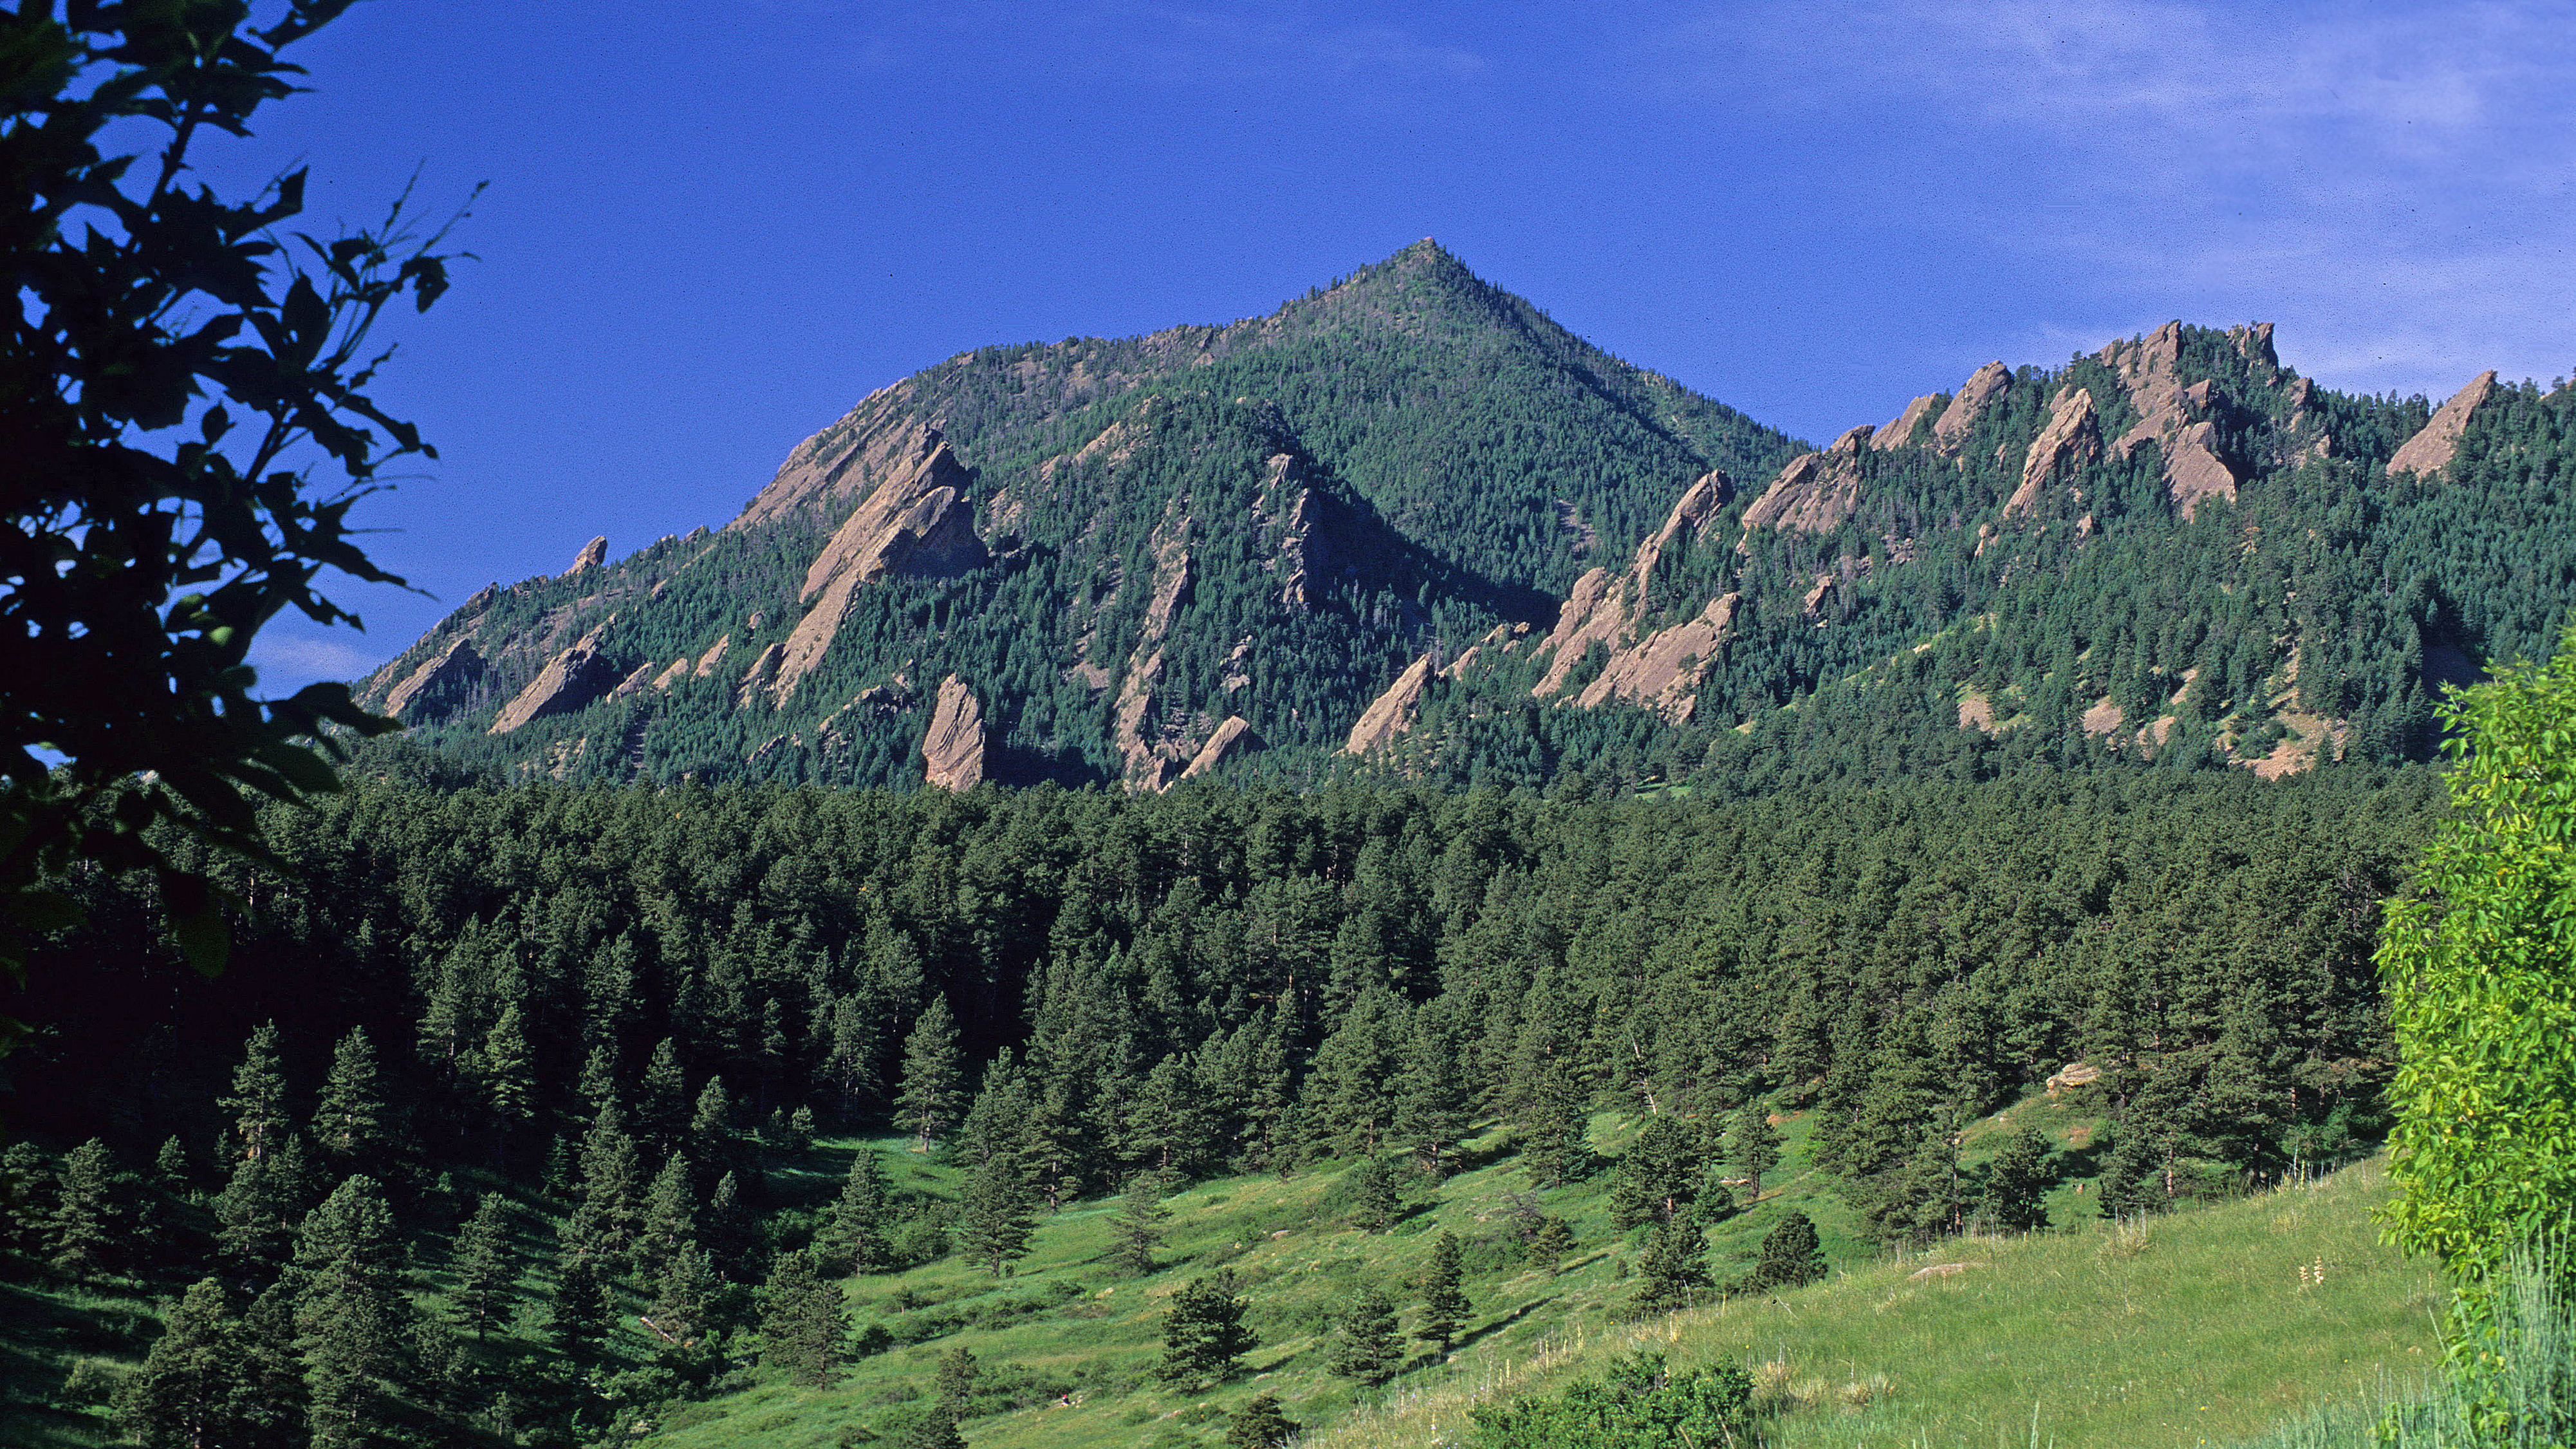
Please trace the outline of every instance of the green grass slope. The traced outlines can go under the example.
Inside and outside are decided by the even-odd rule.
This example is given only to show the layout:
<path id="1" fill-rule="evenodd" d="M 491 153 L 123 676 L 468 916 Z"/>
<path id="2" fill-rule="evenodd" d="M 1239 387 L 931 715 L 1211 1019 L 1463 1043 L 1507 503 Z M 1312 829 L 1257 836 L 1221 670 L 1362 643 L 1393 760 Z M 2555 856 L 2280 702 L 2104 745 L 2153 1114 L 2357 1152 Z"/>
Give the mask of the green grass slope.
<path id="1" fill-rule="evenodd" d="M 1789 1162 L 1761 1201 L 1711 1231 L 1712 1261 L 1723 1279 L 1792 1206 L 1815 1217 L 1838 1272 L 1827 1283 L 1767 1300 L 1737 1300 L 1643 1322 L 1629 1318 L 1631 1243 L 1609 1224 L 1610 1172 L 1541 1196 L 1544 1210 L 1571 1219 L 1581 1246 L 1552 1276 L 1526 1260 L 1513 1215 L 1528 1186 L 1514 1157 L 1489 1159 L 1412 1199 L 1386 1235 L 1349 1227 L 1337 1170 L 1213 1181 L 1173 1197 L 1162 1272 L 1128 1277 L 1108 1262 L 1110 1203 L 1081 1203 L 1042 1221 L 1031 1256 L 1001 1280 L 953 1258 L 848 1283 L 853 1318 L 880 1346 L 830 1389 L 796 1388 L 780 1378 L 673 1413 L 646 1441 L 659 1446 L 827 1446 L 895 1440 L 928 1400 L 939 1356 L 962 1346 L 984 1366 L 964 1432 L 975 1446 L 1190 1446 L 1222 1443 L 1224 1414 L 1259 1392 L 1277 1394 L 1317 1447 L 1460 1443 L 1474 1403 L 1551 1387 L 1641 1346 L 1688 1364 L 1731 1353 L 1756 1371 L 1777 1446 L 2025 1442 L 2035 1413 L 2043 1443 L 2190 1445 L 2249 1437 L 2301 1407 L 2435 1362 L 2436 1279 L 2378 1244 L 2367 1212 L 2388 1190 L 2370 1163 L 2320 1182 L 2124 1227 L 2100 1222 L 2073 1180 L 2051 1200 L 2061 1234 L 1953 1242 L 1930 1254 L 1894 1259 L 1855 1241 L 1844 1209 L 1803 1167 L 1804 1115 L 1785 1120 Z M 1332 1316 L 1365 1285 L 1384 1288 L 1414 1320 L 1415 1282 L 1442 1230 L 1462 1237 L 1474 1314 L 1467 1341 L 1441 1362 L 1421 1354 L 1387 1390 L 1365 1391 L 1329 1374 Z M 1190 1278 L 1225 1267 L 1237 1273 L 1260 1343 L 1241 1378 L 1206 1393 L 1175 1392 L 1152 1377 L 1169 1296 Z M 2014 1119 L 2080 1146 L 2091 1124 L 2076 1109 L 2033 1100 Z M 946 1192 L 951 1174 L 890 1142 L 876 1144 L 908 1185 Z M 1595 1121 L 1595 1147 L 1615 1155 L 1630 1129 L 1609 1115 Z M 2002 1134 L 1991 1119 L 1966 1144 L 1972 1163 Z"/>

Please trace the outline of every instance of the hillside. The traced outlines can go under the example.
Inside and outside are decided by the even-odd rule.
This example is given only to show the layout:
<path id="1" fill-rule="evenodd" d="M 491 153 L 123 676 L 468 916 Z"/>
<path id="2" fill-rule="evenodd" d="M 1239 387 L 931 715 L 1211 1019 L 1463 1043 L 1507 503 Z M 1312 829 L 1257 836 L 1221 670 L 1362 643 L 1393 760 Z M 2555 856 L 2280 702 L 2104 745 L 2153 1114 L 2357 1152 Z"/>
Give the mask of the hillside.
<path id="1" fill-rule="evenodd" d="M 1816 450 L 1588 346 L 1427 241 L 1255 320 L 1127 338 L 979 349 L 887 386 L 803 444 L 729 525 L 613 558 L 597 539 L 564 575 L 485 589 L 366 681 L 361 692 L 451 763 L 504 778 L 770 780 L 889 786 L 1049 781 L 1163 788 L 1187 773 L 1295 780 L 1376 771 L 1444 783 L 1549 783 L 1568 773 L 1734 790 L 1888 772 L 1979 777 L 2030 767 L 2250 767 L 2271 776 L 2326 762 L 2423 758 L 2436 694 L 2492 660 L 2544 651 L 2576 591 L 2576 394 L 2476 379 L 2448 402 L 2337 395 L 2280 364 L 2267 326 L 2162 327 L 2048 368 L 1994 365 Z"/>

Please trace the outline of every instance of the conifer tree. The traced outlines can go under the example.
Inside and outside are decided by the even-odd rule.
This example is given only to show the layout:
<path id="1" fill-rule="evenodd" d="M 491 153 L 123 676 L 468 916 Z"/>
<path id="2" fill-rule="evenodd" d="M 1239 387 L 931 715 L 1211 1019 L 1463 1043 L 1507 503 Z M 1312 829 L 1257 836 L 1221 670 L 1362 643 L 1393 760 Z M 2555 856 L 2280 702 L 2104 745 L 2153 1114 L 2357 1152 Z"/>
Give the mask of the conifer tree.
<path id="1" fill-rule="evenodd" d="M 89 1281 L 126 1265 L 124 1251 L 137 1204 L 110 1151 L 101 1140 L 94 1137 L 66 1156 L 59 1174 L 48 1244 L 48 1261 L 55 1270 L 79 1281 Z"/>
<path id="2" fill-rule="evenodd" d="M 1192 1064 L 1185 1055 L 1175 1054 L 1166 1057 L 1152 1069 L 1127 1109 L 1122 1125 L 1123 1155 L 1169 1181 L 1191 1178 L 1202 1169 L 1209 1147 L 1210 1131 L 1206 1104 Z"/>
<path id="3" fill-rule="evenodd" d="M 934 1397 L 929 1408 L 911 1422 L 900 1441 L 900 1449 L 967 1449 L 966 1442 L 959 1431 L 957 1414 L 942 1401 Z"/>
<path id="4" fill-rule="evenodd" d="M 961 1346 L 941 1355 L 935 1382 L 938 1401 L 950 1414 L 960 1419 L 968 1416 L 975 1382 L 980 1374 L 980 1366 L 972 1351 Z"/>
<path id="5" fill-rule="evenodd" d="M 1776 1288 L 1802 1286 L 1822 1279 L 1828 1270 L 1813 1222 L 1801 1211 L 1791 1211 L 1763 1240 L 1755 1267 L 1739 1286 L 1742 1292 L 1761 1292 Z"/>
<path id="6" fill-rule="evenodd" d="M 1277 1395 L 1265 1392 L 1256 1396 L 1235 1410 L 1229 1418 L 1226 1442 L 1227 1449 L 1285 1449 L 1301 1430 L 1302 1426 L 1286 1418 Z"/>
<path id="7" fill-rule="evenodd" d="M 1462 1246 L 1454 1234 L 1444 1231 L 1434 1244 L 1431 1261 L 1422 1281 L 1422 1314 L 1413 1336 L 1432 1345 L 1436 1353 L 1447 1354 L 1472 1314 L 1472 1306 L 1463 1289 Z"/>
<path id="8" fill-rule="evenodd" d="M 605 1271 L 615 1274 L 635 1248 L 641 1215 L 642 1180 L 638 1152 L 614 1101 L 601 1108 L 581 1146 L 582 1197 L 571 1223 L 585 1250 L 603 1255 Z"/>
<path id="9" fill-rule="evenodd" d="M 218 1279 L 206 1278 L 192 1285 L 164 1321 L 163 1331 L 119 1396 L 115 1416 L 120 1431 L 149 1449 L 202 1449 L 247 1441 L 239 1324 L 229 1313 L 224 1290 Z"/>
<path id="10" fill-rule="evenodd" d="M 620 1097 L 618 1084 L 617 1053 L 612 1044 L 600 1043 L 592 1046 L 585 1056 L 583 1068 L 577 1080 L 576 1091 L 593 1120 Z"/>
<path id="11" fill-rule="evenodd" d="M 686 1089 L 686 1080 L 674 1039 L 665 1037 L 654 1046 L 639 1086 L 640 1115 L 639 1130 L 665 1150 L 678 1143 L 689 1125 L 693 1103 Z"/>
<path id="12" fill-rule="evenodd" d="M 383 1170 L 381 1155 L 390 1144 L 389 1111 L 381 1086 L 375 1053 L 362 1027 L 354 1027 L 336 1046 L 333 1061 L 323 1084 L 311 1126 L 311 1137 L 337 1172 L 344 1174 L 365 1166 Z"/>
<path id="13" fill-rule="evenodd" d="M 53 1219 L 53 1201 L 57 1173 L 40 1147 L 24 1139 L 10 1144 L 0 1155 L 0 1232 L 10 1248 L 33 1255 L 43 1254 Z"/>
<path id="14" fill-rule="evenodd" d="M 1405 1052 L 1397 1092 L 1395 1134 L 1421 1171 L 1435 1180 L 1446 1175 L 1454 1150 L 1467 1134 L 1469 1097 L 1451 1038 L 1455 1029 L 1442 1013 L 1426 1008 L 1418 1013 Z"/>
<path id="15" fill-rule="evenodd" d="M 255 1446 L 302 1446 L 310 1443 L 306 1366 L 298 1342 L 295 1286 L 283 1279 L 259 1293 L 242 1314 L 237 1340 L 240 1350 L 240 1417 L 247 1427 L 243 1442 Z"/>
<path id="16" fill-rule="evenodd" d="M 1781 1139 L 1777 1129 L 1770 1123 L 1767 1105 L 1759 1097 L 1748 1101 L 1737 1111 L 1731 1136 L 1730 1151 L 1733 1163 L 1746 1181 L 1747 1201 L 1759 1200 L 1763 1178 L 1778 1166 Z"/>
<path id="17" fill-rule="evenodd" d="M 646 1194 L 639 1222 L 634 1271 L 647 1280 L 658 1279 L 674 1254 L 697 1238 L 695 1178 L 685 1155 L 674 1150 L 666 1160 Z"/>
<path id="18" fill-rule="evenodd" d="M 1124 1272 L 1140 1276 L 1154 1272 L 1158 1266 L 1157 1255 L 1162 1242 L 1162 1224 L 1169 1219 L 1169 1211 L 1162 1206 L 1161 1181 L 1150 1171 L 1133 1174 L 1117 1214 L 1111 1220 L 1112 1246 L 1109 1257 Z"/>
<path id="19" fill-rule="evenodd" d="M 452 1269 L 456 1284 L 452 1301 L 479 1341 L 496 1321 L 506 1321 L 511 1310 L 517 1269 L 509 1243 L 505 1201 L 499 1193 L 486 1193 L 457 1238 Z"/>
<path id="20" fill-rule="evenodd" d="M 981 1262 L 996 1276 L 1004 1274 L 1009 1264 L 1026 1255 L 1034 1229 L 1031 1194 L 1018 1173 L 1006 1164 L 985 1164 L 971 1170 L 962 1189 L 957 1226 L 958 1240 L 971 1259 Z"/>
<path id="21" fill-rule="evenodd" d="M 855 1153 L 845 1183 L 818 1238 L 818 1263 L 830 1273 L 868 1273 L 884 1268 L 890 1261 L 889 1230 L 892 1214 L 889 1185 L 875 1151 L 863 1146 Z"/>
<path id="22" fill-rule="evenodd" d="M 963 1093 L 957 1029 L 944 997 L 934 997 L 907 1037 L 903 1053 L 902 1084 L 897 1098 L 899 1123 L 916 1135 L 916 1151 L 927 1152 L 935 1138 L 957 1122 Z"/>
<path id="23" fill-rule="evenodd" d="M 1663 1223 L 1654 1230 L 1636 1261 L 1640 1285 L 1632 1301 L 1639 1312 L 1662 1312 L 1686 1306 L 1714 1286 L 1705 1264 L 1706 1240 L 1697 1224 L 1685 1218 Z"/>
<path id="24" fill-rule="evenodd" d="M 379 1185 L 368 1176 L 351 1176 L 308 1216 L 298 1235 L 297 1265 L 305 1284 L 295 1303 L 296 1345 L 304 1361 L 308 1423 L 315 1446 L 363 1446 L 380 1438 L 391 1423 L 403 1349 L 409 1340 L 409 1305 L 401 1284 L 401 1245 Z"/>
<path id="25" fill-rule="evenodd" d="M 1529 1246 L 1532 1258 L 1543 1270 L 1554 1276 L 1563 1258 L 1575 1248 L 1575 1241 L 1570 1224 L 1565 1219 L 1543 1214 L 1531 1238 Z"/>
<path id="26" fill-rule="evenodd" d="M 1346 1175 L 1354 1222 L 1370 1234 L 1382 1233 L 1392 1226 L 1401 1201 L 1400 1183 L 1394 1165 L 1377 1155 L 1364 1158 Z"/>
<path id="27" fill-rule="evenodd" d="M 1339 1319 L 1330 1367 L 1333 1373 L 1373 1388 L 1390 1381 L 1402 1367 L 1402 1338 L 1396 1310 L 1385 1294 L 1373 1286 L 1362 1290 Z"/>
<path id="28" fill-rule="evenodd" d="M 987 1065 L 978 1090 L 958 1132 L 962 1160 L 972 1168 L 998 1164 L 1025 1177 L 1030 1166 L 1028 1144 L 1033 1103 L 1026 1075 L 1006 1047 Z"/>
<path id="29" fill-rule="evenodd" d="M 849 1327 L 840 1284 L 820 1276 L 807 1252 L 783 1253 L 763 1289 L 762 1362 L 788 1370 L 793 1381 L 807 1387 L 828 1387 L 840 1379 Z"/>
<path id="30" fill-rule="evenodd" d="M 2025 1232 L 2047 1228 L 2048 1216 L 2042 1197 L 2045 1186 L 2043 1164 L 2048 1140 L 2035 1129 L 2025 1127 L 2010 1137 L 1990 1167 L 1979 1212 L 1996 1231 Z"/>
<path id="31" fill-rule="evenodd" d="M 1230 1269 L 1192 1280 L 1174 1293 L 1165 1321 L 1164 1352 L 1155 1372 L 1167 1383 L 1187 1385 L 1226 1381 L 1240 1371 L 1240 1359 L 1259 1343 L 1243 1320 L 1248 1306 L 1236 1293 L 1236 1278 Z"/>
<path id="32" fill-rule="evenodd" d="M 173 1133 L 163 1144 L 156 1155 L 154 1167 L 154 1184 L 175 1199 L 188 1200 L 195 1191 L 194 1172 L 186 1148 L 180 1137 Z"/>
<path id="33" fill-rule="evenodd" d="M 1546 1188 L 1560 1188 L 1570 1179 L 1580 1175 L 1589 1165 L 1588 1122 L 1585 1115 L 1583 1094 L 1560 1062 L 1550 1059 L 1540 1067 L 1523 1117 L 1521 1154 L 1525 1170 L 1534 1184 Z"/>
<path id="34" fill-rule="evenodd" d="M 709 1195 L 706 1210 L 701 1216 L 701 1241 L 720 1277 L 737 1281 L 742 1279 L 753 1230 L 748 1210 L 741 1203 L 739 1183 L 734 1171 L 725 1172 Z"/>
<path id="35" fill-rule="evenodd" d="M 1693 1204 L 1703 1174 L 1695 1131 L 1673 1114 L 1652 1115 L 1629 1150 L 1620 1160 L 1612 1198 L 1613 1221 L 1621 1229 L 1671 1221 Z"/>
<path id="36" fill-rule="evenodd" d="M 719 1158 L 730 1154 L 737 1134 L 736 1107 L 720 1075 L 709 1079 L 695 1100 L 688 1128 L 688 1140 L 703 1152 Z"/>
<path id="37" fill-rule="evenodd" d="M 495 1161 L 502 1160 L 508 1140 L 537 1115 L 538 1095 L 534 1053 L 519 1006 L 514 1002 L 505 1007 L 485 1038 L 478 1071 L 479 1086 L 492 1121 Z"/>
<path id="38" fill-rule="evenodd" d="M 290 1257 L 293 1234 L 293 1197 L 283 1182 L 279 1153 L 236 1158 L 228 1183 L 214 1203 L 218 1251 L 234 1272 L 263 1279 L 284 1266 Z"/>
<path id="39" fill-rule="evenodd" d="M 276 1027 L 273 1021 L 256 1027 L 246 1042 L 243 1061 L 234 1074 L 231 1091 L 217 1105 L 233 1118 L 238 1150 L 243 1157 L 258 1158 L 270 1151 L 292 1128 L 286 1105 L 286 1090 Z"/>
<path id="40" fill-rule="evenodd" d="M 613 1273 L 600 1248 L 584 1239 L 578 1219 L 569 1220 L 559 1229 L 554 1280 L 548 1300 L 548 1330 L 550 1339 L 558 1352 L 578 1357 L 597 1349 L 605 1340 L 613 1323 Z"/>
<path id="41" fill-rule="evenodd" d="M 685 1244 L 668 1260 L 656 1285 L 655 1297 L 642 1325 L 654 1339 L 653 1363 L 689 1389 L 702 1388 L 721 1369 L 723 1360 L 713 1339 L 719 1284 L 705 1251 L 694 1243 Z"/>

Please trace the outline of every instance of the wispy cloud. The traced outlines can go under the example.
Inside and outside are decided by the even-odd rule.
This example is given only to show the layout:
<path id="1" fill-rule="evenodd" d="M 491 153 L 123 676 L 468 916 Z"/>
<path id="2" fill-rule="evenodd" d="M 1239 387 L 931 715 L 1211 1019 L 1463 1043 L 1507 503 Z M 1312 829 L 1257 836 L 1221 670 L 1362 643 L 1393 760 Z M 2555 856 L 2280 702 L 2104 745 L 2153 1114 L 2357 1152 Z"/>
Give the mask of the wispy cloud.
<path id="1" fill-rule="evenodd" d="M 2576 5 L 2468 4 L 2374 7 L 2194 5 L 2162 0 L 1999 0 L 1975 6 L 1914 2 L 1852 10 L 1820 28 L 1810 6 L 1734 5 L 1665 31 L 1650 48 L 1667 92 L 1711 105 L 1758 105 L 1774 116 L 1830 117 L 1860 109 L 1918 139 L 1895 148 L 1922 175 L 1903 190 L 1911 221 L 2011 255 L 2094 269 L 2100 316 L 2054 319 L 2070 330 L 2096 321 L 2128 327 L 2176 314 L 2214 321 L 2277 319 L 2289 359 L 2337 386 L 2443 391 L 2482 366 L 2546 377 L 2576 354 L 2576 54 Z"/>
<path id="2" fill-rule="evenodd" d="M 354 681 L 383 663 L 385 651 L 348 636 L 330 636 L 285 632 L 273 627 L 257 636 L 250 651 L 250 663 L 260 676 L 260 693 L 270 697 L 282 696 L 311 683 L 327 681 Z"/>

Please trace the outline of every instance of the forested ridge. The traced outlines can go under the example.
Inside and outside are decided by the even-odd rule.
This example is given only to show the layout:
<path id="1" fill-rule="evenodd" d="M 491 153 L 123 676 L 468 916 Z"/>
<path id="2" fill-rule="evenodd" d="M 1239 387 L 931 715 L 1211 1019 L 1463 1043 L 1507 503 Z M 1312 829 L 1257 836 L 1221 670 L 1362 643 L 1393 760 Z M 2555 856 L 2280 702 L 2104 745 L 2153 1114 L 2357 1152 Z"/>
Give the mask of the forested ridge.
<path id="1" fill-rule="evenodd" d="M 2167 327 L 2049 367 L 1989 368 L 1819 452 L 1585 344 L 1427 241 L 1255 320 L 1130 337 L 978 349 L 885 387 L 804 444 L 729 526 L 478 595 L 366 683 L 447 761 L 504 778 L 774 781 L 897 787 L 921 780 L 938 684 L 953 677 L 980 708 L 968 755 L 992 779 L 1163 787 L 1187 766 L 1300 786 L 1360 773 L 1463 786 L 1546 785 L 1571 770 L 1622 781 L 1787 781 L 2140 765 L 2187 769 L 2429 759 L 2437 694 L 2494 662 L 2544 653 L 2576 593 L 2574 392 L 2482 384 L 2451 403 L 2333 393 L 2279 363 L 2266 328 Z M 1416 663 L 1433 676 L 1365 742 L 1351 728 Z M 1228 719 L 1250 732 L 1219 758 L 1196 759 Z"/>
<path id="2" fill-rule="evenodd" d="M 317 1396 L 371 1422 L 583 1439 L 648 1406 L 796 1362 L 800 1284 L 951 1251 L 1004 1268 L 1052 1208 L 1155 1181 L 1376 1159 L 1394 1182 L 1435 1184 L 1467 1137 L 1499 1123 L 1537 1190 L 1613 1172 L 1686 1301 L 1693 1272 L 1677 1227 L 1735 1151 L 1748 1102 L 1814 1112 L 1813 1159 L 1883 1241 L 1919 1241 L 1993 1212 L 1992 1173 L 1958 1165 L 1958 1129 L 2075 1063 L 2094 1067 L 2114 1125 L 2080 1166 L 2115 1211 L 2234 1191 L 2297 1161 L 2344 1157 L 2377 1135 L 2389 1047 L 2368 961 L 2380 900 L 2398 887 L 2439 803 L 2430 771 L 2333 770 L 2302 778 L 2033 769 L 1988 783 L 1914 781 L 1731 801 L 1371 788 L 878 793 L 728 786 L 444 788 L 383 764 L 345 796 L 265 822 L 293 877 L 212 861 L 254 907 L 223 979 L 200 979 L 163 945 L 149 892 L 87 882 L 93 924 L 37 956 L 18 1010 L 46 1034 L 10 1059 L 14 1255 L 22 1282 L 140 1277 L 192 1291 L 170 1328 L 267 1346 L 224 1381 L 225 1402 L 298 1444 Z M 956 1204 L 852 1186 L 874 1209 L 817 1201 L 796 1164 L 815 1133 L 898 1126 L 969 1174 Z M 1653 1127 L 1618 1161 L 1595 1162 L 1581 1124 L 1601 1110 Z M 486 1339 L 519 1298 L 541 1334 Z M 704 1329 L 664 1343 L 637 1315 Z"/>

